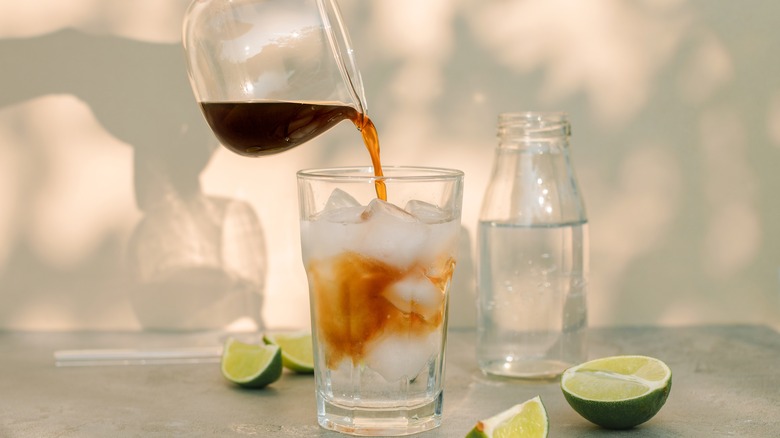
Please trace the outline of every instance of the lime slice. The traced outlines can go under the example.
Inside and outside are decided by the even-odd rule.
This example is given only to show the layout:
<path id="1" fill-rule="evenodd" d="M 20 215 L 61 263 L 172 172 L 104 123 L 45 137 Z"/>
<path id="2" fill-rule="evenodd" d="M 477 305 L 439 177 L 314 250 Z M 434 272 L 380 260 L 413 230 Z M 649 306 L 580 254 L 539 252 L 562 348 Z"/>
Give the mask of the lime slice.
<path id="1" fill-rule="evenodd" d="M 488 419 L 479 421 L 465 438 L 543 438 L 548 436 L 548 417 L 544 406 L 539 396 L 520 404 L 516 405 Z"/>
<path id="2" fill-rule="evenodd" d="M 290 370 L 300 373 L 313 373 L 314 365 L 312 337 L 310 333 L 283 334 L 268 334 L 264 335 L 263 339 L 267 344 L 276 345 L 281 348 L 283 365 Z"/>
<path id="3" fill-rule="evenodd" d="M 628 429 L 645 422 L 654 416 L 664 404 L 670 391 L 672 374 L 670 368 L 660 360 L 644 356 L 615 356 L 590 361 L 566 370 L 561 377 L 561 388 L 566 399 L 575 411 L 593 423 L 608 429 Z"/>
<path id="4" fill-rule="evenodd" d="M 282 358 L 280 348 L 274 345 L 250 344 L 243 343 L 232 338 L 228 338 L 225 343 L 221 360 L 221 370 L 224 377 L 230 381 L 244 387 L 261 388 L 279 379 L 282 373 Z"/>

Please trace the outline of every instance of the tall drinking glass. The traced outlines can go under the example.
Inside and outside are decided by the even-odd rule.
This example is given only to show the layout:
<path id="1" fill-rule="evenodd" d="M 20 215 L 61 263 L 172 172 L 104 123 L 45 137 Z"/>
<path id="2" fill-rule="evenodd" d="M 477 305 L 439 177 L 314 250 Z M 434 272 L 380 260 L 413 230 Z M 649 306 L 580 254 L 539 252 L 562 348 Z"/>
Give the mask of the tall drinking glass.
<path id="1" fill-rule="evenodd" d="M 463 173 L 456 170 L 413 167 L 390 167 L 384 169 L 384 177 L 375 177 L 372 167 L 306 170 L 298 172 L 302 254 L 309 284 L 315 359 L 315 374 L 318 421 L 321 427 L 355 435 L 407 435 L 437 427 L 441 423 L 448 292 L 454 268 L 461 213 Z M 376 199 L 376 183 L 385 183 L 388 202 Z"/>

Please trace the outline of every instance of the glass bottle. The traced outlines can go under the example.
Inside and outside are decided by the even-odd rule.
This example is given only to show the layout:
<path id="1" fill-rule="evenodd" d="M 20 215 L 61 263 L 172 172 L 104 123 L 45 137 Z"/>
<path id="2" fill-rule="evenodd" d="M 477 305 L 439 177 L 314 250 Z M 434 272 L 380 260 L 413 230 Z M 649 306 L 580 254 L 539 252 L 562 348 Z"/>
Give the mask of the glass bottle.
<path id="1" fill-rule="evenodd" d="M 565 113 L 526 112 L 500 114 L 498 125 L 498 140 L 491 178 L 485 193 L 479 220 L 478 249 L 478 328 L 477 357 L 481 370 L 489 375 L 534 379 L 553 379 L 570 366 L 584 361 L 586 355 L 584 333 L 587 323 L 586 297 L 589 257 L 589 245 L 586 212 L 569 154 L 570 123 Z"/>

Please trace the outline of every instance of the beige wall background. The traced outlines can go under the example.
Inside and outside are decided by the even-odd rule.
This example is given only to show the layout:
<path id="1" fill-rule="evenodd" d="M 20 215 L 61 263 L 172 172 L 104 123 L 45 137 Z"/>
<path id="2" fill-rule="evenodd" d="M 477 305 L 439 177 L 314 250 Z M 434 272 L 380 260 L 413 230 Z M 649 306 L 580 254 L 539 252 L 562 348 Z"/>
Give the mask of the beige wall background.
<path id="1" fill-rule="evenodd" d="M 499 112 L 535 109 L 569 111 L 573 126 L 572 153 L 591 222 L 590 323 L 595 326 L 758 323 L 780 327 L 780 56 L 780 3 L 771 1 L 613 0 L 574 1 L 560 0 L 341 0 L 342 10 L 358 55 L 371 116 L 379 129 L 385 163 L 455 167 L 466 171 L 463 246 L 451 301 L 451 325 L 474 325 L 474 240 L 478 211 L 492 162 L 496 119 Z M 220 148 L 204 123 L 189 89 L 179 37 L 186 0 L 32 0 L 0 3 L 0 330 L 136 330 L 156 324 L 183 327 L 225 323 L 252 310 L 252 303 L 222 303 L 224 297 L 262 292 L 261 319 L 268 328 L 308 328 L 308 291 L 300 258 L 294 171 L 304 167 L 369 164 L 358 134 L 345 123 L 300 148 L 268 158 L 246 159 Z M 167 276 L 164 282 L 140 284 L 154 275 Z M 200 311 L 200 321 L 187 320 Z"/>

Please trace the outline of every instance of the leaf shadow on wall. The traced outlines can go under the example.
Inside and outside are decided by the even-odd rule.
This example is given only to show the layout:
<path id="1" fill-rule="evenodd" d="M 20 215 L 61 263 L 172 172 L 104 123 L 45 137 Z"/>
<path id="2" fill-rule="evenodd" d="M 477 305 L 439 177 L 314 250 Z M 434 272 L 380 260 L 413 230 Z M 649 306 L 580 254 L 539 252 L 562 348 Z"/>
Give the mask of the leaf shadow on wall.
<path id="1" fill-rule="evenodd" d="M 38 37 L 0 40 L 0 59 L 6 60 L 0 78 L 8 85 L 0 96 L 0 108 L 48 95 L 71 94 L 88 105 L 98 122 L 112 135 L 133 148 L 133 179 L 136 204 L 144 216 L 131 238 L 126 254 L 122 235 L 105 235 L 94 252 L 68 269 L 52 266 L 35 252 L 27 239 L 18 239 L 12 247 L 0 280 L 0 289 L 5 296 L 0 319 L 14 321 L 14 314 L 41 315 L 35 307 L 55 295 L 62 308 L 55 311 L 69 313 L 77 328 L 92 328 L 77 322 L 92 319 L 92 314 L 103 310 L 97 304 L 108 291 L 116 297 L 118 288 L 128 294 L 143 328 L 180 330 L 221 328 L 239 316 L 248 315 L 262 328 L 260 315 L 265 268 L 264 239 L 258 216 L 250 205 L 240 200 L 204 195 L 198 179 L 217 145 L 200 114 L 188 84 L 182 47 L 177 44 L 156 44 L 108 36 L 96 36 L 68 29 Z M 23 148 L 35 179 L 18 195 L 24 217 L 33 214 L 33 204 L 47 172 L 40 145 L 31 140 Z M 24 126 L 13 126 L 14 130 L 24 131 Z M 96 165 L 86 161 L 83 166 Z"/>

